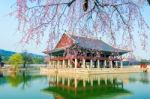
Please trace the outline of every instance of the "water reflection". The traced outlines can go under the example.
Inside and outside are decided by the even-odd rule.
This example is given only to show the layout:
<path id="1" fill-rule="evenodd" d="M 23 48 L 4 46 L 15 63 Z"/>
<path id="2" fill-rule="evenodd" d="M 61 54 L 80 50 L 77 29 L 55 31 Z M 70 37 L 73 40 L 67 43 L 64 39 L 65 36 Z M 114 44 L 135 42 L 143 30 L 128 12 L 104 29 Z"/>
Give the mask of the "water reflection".
<path id="1" fill-rule="evenodd" d="M 13 72 L 9 72 L 5 71 L 4 73 L 3 71 L 3 77 L 0 78 L 0 97 L 3 99 L 19 99 L 17 98 L 26 99 L 49 99 L 49 97 L 50 95 L 43 94 L 41 91 L 41 89 L 45 88 L 47 85 L 47 77 L 45 76 L 39 75 L 39 71 L 26 71 L 14 73 Z"/>
<path id="2" fill-rule="evenodd" d="M 3 74 L 4 73 L 0 72 L 0 85 L 2 85 L 6 83 L 6 79 L 3 78 Z"/>
<path id="3" fill-rule="evenodd" d="M 148 84 L 150 81 L 149 82 L 149 77 L 148 73 L 143 73 L 142 72 L 140 81 L 143 83 Z"/>
<path id="4" fill-rule="evenodd" d="M 0 70 L 0 78 L 3 77 L 3 74 Z"/>
<path id="5" fill-rule="evenodd" d="M 150 74 L 148 73 L 142 73 L 122 74 L 111 74 L 91 75 L 81 75 L 61 74 L 50 74 L 49 76 L 45 76 L 39 75 L 39 71 L 34 72 L 32 71 L 23 71 L 25 72 L 11 73 L 0 73 L 0 96 L 4 99 L 18 99 L 18 97 L 21 97 L 21 99 L 84 99 L 88 98 L 93 99 L 97 98 L 98 99 L 116 99 L 117 95 L 122 97 L 119 99 L 131 99 L 133 95 L 134 99 L 138 99 L 139 95 L 143 96 L 143 94 L 149 97 L 150 98 L 149 94 L 150 88 Z M 123 98 L 123 96 L 122 95 L 130 97 L 128 98 Z"/>
<path id="6" fill-rule="evenodd" d="M 130 75 L 129 80 L 129 81 L 134 83 L 135 82 L 139 82 L 145 84 L 149 84 L 150 82 L 150 73 L 146 73 L 144 72 L 142 73 L 134 73 Z"/>
<path id="7" fill-rule="evenodd" d="M 112 74 L 104 75 L 71 75 L 73 76 L 68 75 L 64 75 L 52 74 L 54 75 L 49 75 L 49 86 L 43 90 L 46 92 L 52 92 L 55 96 L 56 99 L 58 98 L 65 99 L 83 99 L 83 97 L 86 98 L 95 98 L 93 97 L 102 98 L 106 99 L 106 96 L 111 95 L 115 97 L 115 96 L 123 94 L 131 94 L 128 90 L 124 89 L 124 82 L 126 82 L 126 80 L 123 81 L 123 80 L 120 75 L 120 78 L 119 75 L 110 75 Z M 127 78 L 127 75 L 124 75 L 124 78 Z"/>
<path id="8" fill-rule="evenodd" d="M 23 71 L 21 72 L 16 72 L 18 73 L 14 72 L 10 72 L 4 73 L 0 72 L 0 85 L 8 83 L 6 84 L 8 84 L 12 87 L 16 88 L 17 87 L 21 85 L 21 88 L 24 89 L 25 87 L 29 87 L 31 85 L 31 81 L 37 79 L 44 77 L 45 78 L 44 76 L 40 75 L 33 75 L 33 73 L 28 71 Z"/>
<path id="9" fill-rule="evenodd" d="M 24 86 L 27 86 L 31 79 L 31 75 L 28 75 L 27 72 L 23 71 L 25 72 L 17 73 L 18 74 L 14 73 L 16 74 L 12 74 L 6 77 L 7 78 L 7 82 L 13 87 L 17 87 L 21 84 L 23 89 L 24 88 L 26 87 Z"/>

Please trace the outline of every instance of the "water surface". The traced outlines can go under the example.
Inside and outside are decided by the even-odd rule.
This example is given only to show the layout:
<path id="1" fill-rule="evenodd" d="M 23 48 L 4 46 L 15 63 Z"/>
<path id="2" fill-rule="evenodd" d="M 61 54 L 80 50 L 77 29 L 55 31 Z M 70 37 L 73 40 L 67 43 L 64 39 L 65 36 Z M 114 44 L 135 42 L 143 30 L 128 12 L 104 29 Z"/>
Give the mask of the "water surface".
<path id="1" fill-rule="evenodd" d="M 74 75 L 76 76 L 68 75 L 59 75 L 55 74 L 47 76 L 40 75 L 38 71 L 34 72 L 30 71 L 31 72 L 10 73 L 0 73 L 0 95 L 1 99 L 150 99 L 150 74 L 148 73 L 141 73 L 121 74 L 111 74 L 91 75 Z"/>

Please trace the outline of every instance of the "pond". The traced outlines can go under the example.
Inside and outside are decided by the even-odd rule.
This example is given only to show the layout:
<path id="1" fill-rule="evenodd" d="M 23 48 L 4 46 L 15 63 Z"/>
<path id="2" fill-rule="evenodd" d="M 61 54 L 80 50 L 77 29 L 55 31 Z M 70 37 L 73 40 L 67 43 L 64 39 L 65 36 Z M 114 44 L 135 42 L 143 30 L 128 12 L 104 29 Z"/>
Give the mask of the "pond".
<path id="1" fill-rule="evenodd" d="M 66 74 L 64 75 L 52 74 L 48 76 L 44 76 L 39 74 L 39 71 L 27 71 L 29 72 L 11 73 L 0 73 L 0 95 L 1 99 L 150 99 L 150 74 L 148 73 L 140 73 L 120 74 L 111 74 L 91 75 L 77 75 L 71 76 Z"/>

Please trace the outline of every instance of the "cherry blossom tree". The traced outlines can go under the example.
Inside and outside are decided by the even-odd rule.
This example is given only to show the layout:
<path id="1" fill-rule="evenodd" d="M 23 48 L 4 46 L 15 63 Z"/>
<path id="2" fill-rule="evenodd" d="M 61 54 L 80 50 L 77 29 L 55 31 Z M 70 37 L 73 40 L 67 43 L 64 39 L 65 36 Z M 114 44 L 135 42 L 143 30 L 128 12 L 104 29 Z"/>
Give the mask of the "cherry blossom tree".
<path id="1" fill-rule="evenodd" d="M 22 39 L 22 42 L 26 42 L 27 44 L 30 40 L 34 40 L 38 43 L 40 43 L 41 38 L 47 33 L 49 34 L 48 44 L 50 45 L 54 45 L 55 40 L 58 40 L 58 37 L 65 32 L 81 35 L 88 36 L 93 36 L 99 38 L 103 36 L 107 36 L 112 42 L 113 45 L 115 45 L 117 40 L 118 36 L 122 38 L 122 42 L 123 44 L 128 46 L 129 44 L 134 45 L 134 35 L 139 35 L 141 42 L 142 46 L 145 47 L 146 45 L 147 34 L 146 31 L 149 27 L 145 21 L 142 15 L 141 10 L 144 6 L 148 6 L 149 0 L 148 1 L 144 0 L 16 0 L 16 10 L 11 14 L 15 15 L 19 22 L 18 28 L 22 33 L 23 31 L 24 35 Z M 55 46 L 50 46 L 52 48 Z"/>

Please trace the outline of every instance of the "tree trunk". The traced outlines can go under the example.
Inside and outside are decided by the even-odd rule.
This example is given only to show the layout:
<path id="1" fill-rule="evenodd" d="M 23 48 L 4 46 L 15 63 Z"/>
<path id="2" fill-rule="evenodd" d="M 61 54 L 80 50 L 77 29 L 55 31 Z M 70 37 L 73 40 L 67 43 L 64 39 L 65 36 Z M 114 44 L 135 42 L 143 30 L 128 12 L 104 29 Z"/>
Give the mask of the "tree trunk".
<path id="1" fill-rule="evenodd" d="M 23 63 L 23 68 L 26 68 L 26 62 Z"/>

